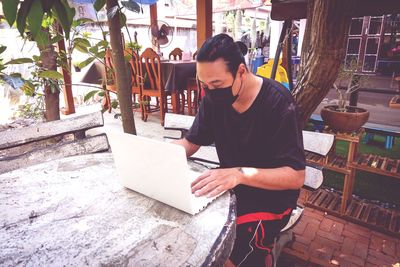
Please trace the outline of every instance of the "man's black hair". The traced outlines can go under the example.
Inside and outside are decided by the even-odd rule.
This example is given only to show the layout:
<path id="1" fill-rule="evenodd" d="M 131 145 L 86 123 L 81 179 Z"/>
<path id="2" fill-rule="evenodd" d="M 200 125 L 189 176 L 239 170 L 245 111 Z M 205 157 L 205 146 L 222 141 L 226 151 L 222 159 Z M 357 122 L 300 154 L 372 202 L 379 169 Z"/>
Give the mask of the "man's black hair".
<path id="1" fill-rule="evenodd" d="M 206 40 L 200 49 L 197 55 L 197 62 L 213 62 L 220 58 L 224 60 L 229 72 L 235 77 L 239 66 L 242 62 L 246 66 L 244 57 L 247 53 L 247 46 L 242 42 L 235 42 L 229 35 L 225 34 L 218 34 Z"/>

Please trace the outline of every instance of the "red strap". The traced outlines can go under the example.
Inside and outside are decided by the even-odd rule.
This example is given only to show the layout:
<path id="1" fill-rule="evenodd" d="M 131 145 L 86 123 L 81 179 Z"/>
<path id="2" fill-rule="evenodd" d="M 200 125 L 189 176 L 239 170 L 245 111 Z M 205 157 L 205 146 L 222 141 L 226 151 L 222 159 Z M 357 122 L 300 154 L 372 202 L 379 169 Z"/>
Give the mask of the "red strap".
<path id="1" fill-rule="evenodd" d="M 236 223 L 237 221 L 237 225 L 252 222 L 263 220 L 280 220 L 285 216 L 289 214 L 292 210 L 293 209 L 289 208 L 280 214 L 271 213 L 267 212 L 263 212 L 251 213 L 244 215 L 238 217 Z"/>
<path id="2" fill-rule="evenodd" d="M 259 232 L 255 233 L 255 243 L 256 247 L 262 250 L 265 250 L 269 252 L 271 251 L 271 249 L 263 245 L 263 242 L 265 237 L 265 233 L 264 228 L 262 223 L 260 224 L 261 234 L 261 239 L 259 242 L 258 237 L 258 233 Z"/>

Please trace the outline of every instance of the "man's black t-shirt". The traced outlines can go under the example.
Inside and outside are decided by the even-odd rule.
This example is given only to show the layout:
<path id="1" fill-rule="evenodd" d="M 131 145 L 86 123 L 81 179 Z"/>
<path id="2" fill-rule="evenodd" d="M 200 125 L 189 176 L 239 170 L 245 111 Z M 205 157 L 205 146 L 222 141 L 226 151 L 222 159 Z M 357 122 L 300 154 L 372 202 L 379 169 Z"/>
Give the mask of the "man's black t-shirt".
<path id="1" fill-rule="evenodd" d="M 236 112 L 232 106 L 215 105 L 207 95 L 202 100 L 199 111 L 191 128 L 185 137 L 189 141 L 198 145 L 209 145 L 215 142 L 221 168 L 240 167 L 273 168 L 288 166 L 296 170 L 303 170 L 305 166 L 305 158 L 302 137 L 302 132 L 298 123 L 298 117 L 297 108 L 289 91 L 280 84 L 272 80 L 264 79 L 260 92 L 249 109 L 242 113 Z M 237 210 L 238 216 L 249 213 L 258 212 L 266 212 L 281 213 L 290 207 L 295 208 L 300 190 L 266 190 L 239 184 L 234 190 L 237 198 Z"/>

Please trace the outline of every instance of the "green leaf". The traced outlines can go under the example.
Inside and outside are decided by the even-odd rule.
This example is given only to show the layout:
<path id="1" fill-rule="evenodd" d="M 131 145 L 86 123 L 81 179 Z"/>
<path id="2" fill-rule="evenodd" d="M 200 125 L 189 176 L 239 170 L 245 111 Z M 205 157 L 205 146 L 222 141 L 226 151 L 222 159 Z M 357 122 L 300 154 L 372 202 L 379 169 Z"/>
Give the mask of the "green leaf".
<path id="1" fill-rule="evenodd" d="M 68 38 L 66 39 L 69 39 L 69 35 L 71 27 L 75 14 L 76 13 L 75 8 L 69 6 L 69 2 L 66 0 L 61 0 L 67 12 L 68 22 L 69 27 L 68 30 Z M 65 30 L 66 32 L 66 29 Z"/>
<path id="2" fill-rule="evenodd" d="M 52 8 L 52 11 L 55 15 L 57 19 L 61 25 L 65 33 L 66 40 L 67 39 L 69 39 L 69 35 L 70 29 L 72 22 L 72 20 L 70 24 L 69 18 L 69 14 L 68 16 L 67 10 L 64 4 L 63 4 L 58 0 L 59 1 L 55 1 Z"/>
<path id="3" fill-rule="evenodd" d="M 103 97 L 105 96 L 105 92 L 103 91 L 99 91 L 98 96 Z"/>
<path id="4" fill-rule="evenodd" d="M 41 60 L 40 56 L 34 55 L 32 57 L 35 62 L 37 62 L 41 61 Z"/>
<path id="5" fill-rule="evenodd" d="M 62 40 L 63 40 L 64 37 L 61 35 L 59 34 L 57 35 L 50 40 L 51 45 L 52 44 L 57 43 Z"/>
<path id="6" fill-rule="evenodd" d="M 126 21 L 127 21 L 126 15 L 121 12 L 118 14 L 120 14 L 119 19 L 120 17 L 120 26 L 121 28 L 125 26 L 126 25 Z"/>
<path id="7" fill-rule="evenodd" d="M 132 0 L 128 0 L 130 1 L 121 1 L 122 6 L 123 6 L 127 9 L 133 12 L 139 13 L 141 9 L 140 8 L 139 4 Z"/>
<path id="8" fill-rule="evenodd" d="M 88 51 L 87 47 L 83 46 L 79 44 L 75 45 L 74 48 L 80 52 L 84 53 L 88 53 Z"/>
<path id="9" fill-rule="evenodd" d="M 2 0 L 3 12 L 4 15 L 9 25 L 12 26 L 15 21 L 17 13 L 17 7 L 19 3 L 19 1 L 15 0 Z"/>
<path id="10" fill-rule="evenodd" d="M 42 7 L 41 2 L 40 0 L 34 0 L 34 1 L 29 11 L 27 19 L 28 21 L 28 27 L 33 37 L 34 38 L 35 38 L 39 30 L 40 30 L 43 17 L 43 11 Z"/>
<path id="11" fill-rule="evenodd" d="M 89 47 L 89 52 L 91 52 L 93 54 L 97 54 L 98 52 L 98 46 L 94 46 L 90 48 Z"/>
<path id="12" fill-rule="evenodd" d="M 98 53 L 97 52 L 96 57 L 100 58 L 104 58 L 105 57 L 105 53 L 107 52 L 104 51 L 102 51 Z"/>
<path id="13" fill-rule="evenodd" d="M 89 47 L 91 46 L 90 42 L 86 39 L 82 38 L 75 38 L 74 40 L 74 44 L 77 45 L 77 44 L 85 47 Z"/>
<path id="14" fill-rule="evenodd" d="M 72 24 L 73 27 L 82 26 L 87 23 L 90 23 L 95 22 L 91 19 L 87 18 L 80 18 L 78 19 L 73 21 Z"/>
<path id="15" fill-rule="evenodd" d="M 109 46 L 109 42 L 105 40 L 103 40 L 101 41 L 97 44 L 99 47 L 107 48 Z"/>
<path id="16" fill-rule="evenodd" d="M 48 31 L 41 29 L 40 29 L 37 34 L 35 40 L 38 46 L 38 47 L 43 48 L 50 44 L 50 36 Z"/>
<path id="17" fill-rule="evenodd" d="M 33 83 L 29 81 L 26 81 L 21 88 L 21 89 L 25 94 L 25 95 L 29 96 L 33 96 L 35 93 L 35 87 Z"/>
<path id="18" fill-rule="evenodd" d="M 95 58 L 94 57 L 90 57 L 85 60 L 77 64 L 77 66 L 81 69 L 82 69 L 88 65 L 92 62 L 93 62 Z"/>
<path id="19" fill-rule="evenodd" d="M 84 96 L 84 102 L 86 102 L 97 94 L 100 90 L 93 90 L 91 91 Z"/>
<path id="20" fill-rule="evenodd" d="M 0 46 L 0 54 L 4 52 L 7 48 L 6 46 Z"/>
<path id="21" fill-rule="evenodd" d="M 21 4 L 17 14 L 17 18 L 16 19 L 18 31 L 19 31 L 21 35 L 23 37 L 26 26 L 26 21 L 28 13 L 33 2 L 33 0 L 24 0 Z"/>
<path id="22" fill-rule="evenodd" d="M 39 72 L 38 77 L 41 78 L 58 79 L 63 79 L 63 75 L 60 73 L 56 71 L 52 70 L 47 70 Z"/>
<path id="23" fill-rule="evenodd" d="M 5 66 L 7 64 L 18 64 L 33 63 L 33 60 L 30 58 L 19 58 L 11 60 L 6 63 L 5 62 Z"/>
<path id="24" fill-rule="evenodd" d="M 106 2 L 106 0 L 96 0 L 95 4 L 94 2 L 94 7 L 96 11 L 100 11 L 104 6 Z"/>
<path id="25" fill-rule="evenodd" d="M 117 100 L 114 99 L 111 104 L 111 106 L 114 110 L 115 109 L 117 108 L 119 104 Z"/>

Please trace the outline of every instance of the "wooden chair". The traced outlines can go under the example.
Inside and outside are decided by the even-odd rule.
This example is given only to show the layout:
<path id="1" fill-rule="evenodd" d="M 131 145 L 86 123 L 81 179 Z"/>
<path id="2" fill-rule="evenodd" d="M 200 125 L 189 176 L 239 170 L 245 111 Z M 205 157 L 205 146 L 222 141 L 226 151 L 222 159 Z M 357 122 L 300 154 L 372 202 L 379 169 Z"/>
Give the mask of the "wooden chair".
<path id="1" fill-rule="evenodd" d="M 139 63 L 139 57 L 137 53 L 131 49 L 127 47 L 124 51 L 124 55 L 127 60 L 128 58 L 130 77 L 131 75 L 131 87 L 133 99 L 134 106 L 136 106 L 136 95 L 138 95 L 138 101 L 140 104 L 142 95 L 141 92 L 141 88 L 140 84 L 143 82 L 143 78 L 140 74 Z"/>
<path id="2" fill-rule="evenodd" d="M 169 59 L 171 59 L 171 56 L 173 60 L 182 60 L 182 56 L 183 50 L 181 50 L 181 49 L 177 47 L 178 48 L 173 49 L 170 53 L 169 55 Z"/>
<path id="3" fill-rule="evenodd" d="M 161 115 L 161 124 L 164 125 L 164 120 L 165 114 L 167 110 L 167 93 L 162 83 L 161 78 L 161 63 L 160 58 L 154 50 L 150 48 L 146 48 L 140 57 L 139 61 L 140 75 L 142 78 L 143 76 L 145 80 L 141 84 L 142 99 L 141 103 L 142 113 L 142 119 L 147 122 L 148 113 L 156 111 L 160 111 Z M 157 104 L 155 109 L 151 109 L 150 103 L 151 97 L 157 97 L 159 101 Z"/>
<path id="4" fill-rule="evenodd" d="M 182 99 L 182 103 L 183 101 L 182 108 L 182 113 L 184 113 L 184 107 L 186 106 L 188 110 L 188 112 L 189 116 L 196 115 L 200 98 L 200 92 L 201 88 L 199 83 L 198 83 L 197 79 L 193 78 L 187 80 L 187 84 L 186 91 L 187 92 L 186 99 L 186 103 L 185 104 L 185 99 L 183 96 Z"/>
<path id="5" fill-rule="evenodd" d="M 186 92 L 187 92 L 186 98 L 184 94 L 182 97 L 182 108 L 181 113 L 184 114 L 184 110 L 185 106 L 187 107 L 188 111 L 188 115 L 193 116 L 191 115 L 196 115 L 199 104 L 200 98 L 200 90 L 201 90 L 200 86 L 195 78 L 191 78 L 187 80 Z M 193 60 L 196 60 L 198 52 L 199 51 L 195 51 L 193 55 Z"/>

